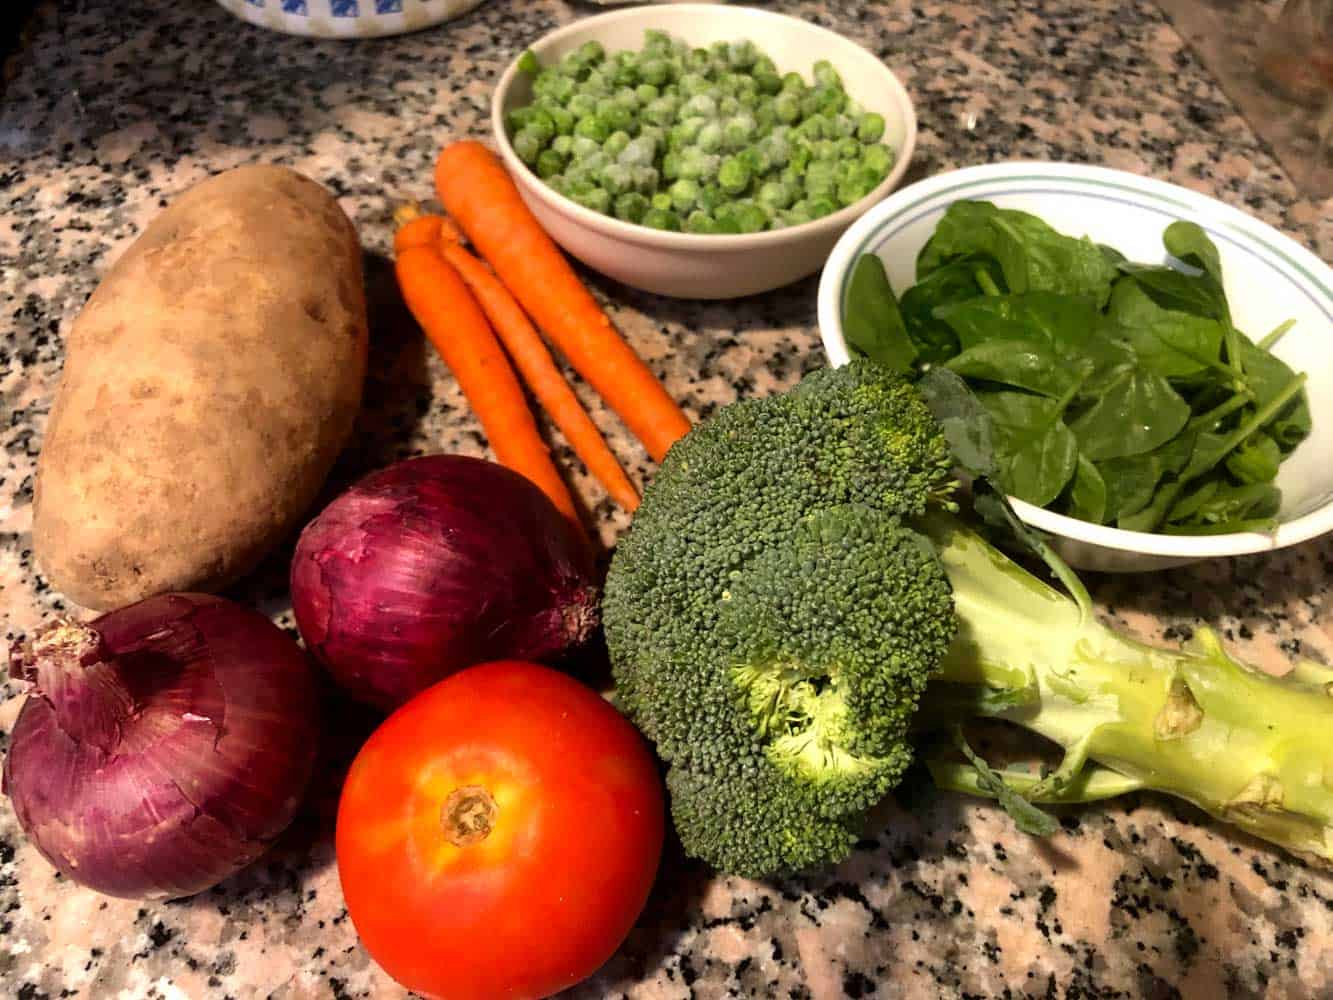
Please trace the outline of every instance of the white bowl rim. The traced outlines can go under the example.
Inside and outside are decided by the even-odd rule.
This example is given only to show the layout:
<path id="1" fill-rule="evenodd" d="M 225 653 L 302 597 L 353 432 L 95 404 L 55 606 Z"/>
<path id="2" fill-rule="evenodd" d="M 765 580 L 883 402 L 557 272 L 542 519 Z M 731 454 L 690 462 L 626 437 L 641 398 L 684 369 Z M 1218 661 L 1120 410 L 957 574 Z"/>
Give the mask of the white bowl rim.
<path id="1" fill-rule="evenodd" d="M 869 209 L 837 242 L 822 271 L 818 293 L 818 322 L 825 351 L 834 368 L 851 360 L 841 325 L 841 279 L 869 233 L 908 199 L 915 201 L 962 182 L 1009 176 L 1016 170 L 1057 180 L 1072 178 L 1118 184 L 1172 198 L 1192 212 L 1209 215 L 1245 235 L 1273 244 L 1307 272 L 1306 276 L 1318 286 L 1321 276 L 1325 291 L 1333 301 L 1333 270 L 1307 249 L 1273 227 L 1240 210 L 1208 196 L 1171 183 L 1107 167 L 1084 164 L 1017 160 L 972 166 L 948 171 L 903 187 Z M 1132 531 L 1092 523 L 1059 514 L 1011 497 L 1011 504 L 1024 522 L 1042 531 L 1113 550 L 1140 554 L 1191 559 L 1249 554 L 1287 547 L 1333 531 L 1333 500 L 1300 517 L 1280 524 L 1274 533 L 1244 532 L 1213 535 L 1171 535 Z"/>
<path id="2" fill-rule="evenodd" d="M 911 96 L 891 68 L 858 42 L 821 26 L 769 10 L 742 6 L 727 6 L 726 11 L 760 19 L 777 19 L 862 49 L 883 68 L 891 96 L 904 110 L 904 139 L 891 171 L 879 185 L 858 201 L 824 217 L 794 226 L 748 234 L 695 234 L 652 229 L 592 211 L 552 189 L 518 157 L 507 136 L 503 118 L 503 101 L 519 72 L 520 53 L 504 71 L 494 89 L 491 102 L 492 134 L 509 171 L 525 173 L 534 183 L 532 187 L 545 202 L 598 233 L 647 246 L 679 250 L 744 251 L 776 246 L 790 239 L 829 233 L 845 228 L 887 194 L 901 180 L 913 156 L 917 135 L 917 118 Z M 575 20 L 542 36 L 523 50 L 535 51 L 590 28 L 651 13 L 660 14 L 664 9 L 696 11 L 702 16 L 717 16 L 719 8 L 717 4 L 697 3 L 637 5 Z"/>

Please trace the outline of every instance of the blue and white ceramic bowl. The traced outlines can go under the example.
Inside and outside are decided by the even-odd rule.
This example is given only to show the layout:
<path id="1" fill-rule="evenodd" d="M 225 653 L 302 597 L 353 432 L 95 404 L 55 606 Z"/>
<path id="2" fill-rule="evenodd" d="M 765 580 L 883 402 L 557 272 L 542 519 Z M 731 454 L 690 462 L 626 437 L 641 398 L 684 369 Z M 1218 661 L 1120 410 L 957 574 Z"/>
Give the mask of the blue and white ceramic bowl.
<path id="1" fill-rule="evenodd" d="M 471 10 L 484 0 L 217 0 L 222 6 L 245 21 L 289 34 L 326 38 L 359 38 L 400 34 L 427 28 Z"/>
<path id="2" fill-rule="evenodd" d="M 1333 271 L 1312 253 L 1269 226 L 1221 202 L 1171 184 L 1112 169 L 1071 164 L 1018 162 L 971 167 L 945 173 L 903 188 L 867 212 L 837 243 L 823 270 L 818 295 L 818 317 L 823 343 L 832 365 L 845 364 L 849 357 L 841 319 L 852 264 L 865 252 L 881 256 L 892 286 L 900 294 L 915 281 L 915 258 L 951 202 L 976 198 L 1035 214 L 1060 231 L 1110 245 L 1136 261 L 1165 262 L 1161 234 L 1177 218 L 1195 222 L 1208 232 L 1220 254 L 1227 297 L 1236 327 L 1251 336 L 1261 336 L 1289 317 L 1296 323 L 1273 350 L 1295 370 L 1307 373 L 1306 388 L 1313 421 L 1312 433 L 1281 466 L 1277 482 L 1284 497 L 1277 532 L 1187 536 L 1135 532 L 1084 522 L 1014 500 L 1014 507 L 1023 520 L 1050 535 L 1060 555 L 1075 568 L 1110 571 L 1149 571 L 1208 558 L 1265 551 L 1285 547 L 1333 531 Z"/>

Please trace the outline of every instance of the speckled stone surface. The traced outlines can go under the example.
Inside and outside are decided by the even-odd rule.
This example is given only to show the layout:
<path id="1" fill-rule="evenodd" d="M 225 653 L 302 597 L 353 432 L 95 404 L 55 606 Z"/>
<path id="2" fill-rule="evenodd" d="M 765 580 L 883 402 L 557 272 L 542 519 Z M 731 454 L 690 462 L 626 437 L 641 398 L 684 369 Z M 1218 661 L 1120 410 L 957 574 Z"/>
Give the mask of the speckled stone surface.
<path id="1" fill-rule="evenodd" d="M 484 444 L 452 381 L 405 320 L 384 266 L 394 203 L 430 197 L 430 163 L 442 140 L 486 131 L 490 81 L 530 38 L 592 9 L 553 0 L 495 0 L 451 25 L 411 37 L 353 44 L 305 41 L 245 27 L 208 2 L 43 2 L 0 102 L 0 297 L 8 322 L 0 338 L 0 603 L 10 641 L 66 608 L 34 567 L 29 539 L 33 470 L 61 363 L 61 336 L 106 267 L 169 198 L 210 172 L 251 160 L 290 163 L 331 187 L 359 227 L 370 258 L 374 348 L 365 415 L 334 484 L 402 455 L 439 450 L 485 454 Z M 714 877 L 671 852 L 648 910 L 618 955 L 573 997 L 1310 997 L 1333 996 L 1333 880 L 1208 821 L 1193 809 L 1144 795 L 1064 815 L 1060 834 L 1045 844 L 1026 840 L 990 805 L 937 795 L 912 805 L 886 803 L 857 852 L 834 872 L 769 885 Z M 917 103 L 922 132 L 912 179 L 962 165 L 1019 157 L 1102 163 L 1182 183 L 1251 212 L 1333 258 L 1331 204 L 1303 199 L 1165 18 L 1147 0 L 979 0 L 857 3 L 785 1 L 770 4 L 857 37 L 896 69 Z M 6 802 L 0 805 L 0 994 L 17 997 L 208 998 L 400 997 L 360 948 L 341 902 L 329 837 L 339 769 L 369 721 L 332 706 L 345 745 L 331 747 L 305 814 L 270 857 L 197 899 L 154 905 L 104 899 L 57 878 L 24 839 Z M 1333 662 L 1333 540 L 1265 556 L 1213 563 L 1145 578 L 1093 580 L 1107 616 L 1148 638 L 1172 644 L 1202 621 L 1218 626 L 1241 654 L 1279 672 L 1299 653 Z M 657 299 L 592 278 L 619 326 L 695 417 L 734 397 L 776 391 L 823 361 L 816 336 L 813 279 L 772 295 L 734 303 L 694 304 Z M 234 596 L 260 605 L 289 627 L 280 552 Z M 608 543 L 625 525 L 591 482 L 576 480 Z M 607 413 L 593 410 L 640 482 L 651 465 Z M 11 728 L 22 700 L 12 684 L 0 709 L 0 730 Z"/>

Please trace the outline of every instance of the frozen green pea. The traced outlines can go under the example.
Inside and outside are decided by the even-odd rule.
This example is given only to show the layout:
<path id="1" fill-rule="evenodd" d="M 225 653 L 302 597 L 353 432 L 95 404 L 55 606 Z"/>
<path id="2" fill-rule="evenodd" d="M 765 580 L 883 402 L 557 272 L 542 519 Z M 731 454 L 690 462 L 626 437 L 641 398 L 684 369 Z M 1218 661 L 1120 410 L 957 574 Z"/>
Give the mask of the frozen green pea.
<path id="1" fill-rule="evenodd" d="M 576 120 L 574 115 L 564 107 L 553 107 L 547 110 L 554 125 L 557 138 L 558 137 L 571 135 Z"/>
<path id="2" fill-rule="evenodd" d="M 735 209 L 729 204 L 724 204 L 716 209 L 713 215 L 716 232 L 720 234 L 739 234 L 741 230 Z"/>
<path id="3" fill-rule="evenodd" d="M 672 207 L 679 212 L 686 213 L 697 203 L 701 188 L 697 181 L 691 179 L 683 178 L 674 182 L 668 190 Z"/>
<path id="4" fill-rule="evenodd" d="M 760 93 L 769 96 L 777 95 L 782 89 L 782 80 L 776 73 L 757 71 L 755 77 L 757 88 Z"/>
<path id="5" fill-rule="evenodd" d="M 669 150 L 663 157 L 661 163 L 661 172 L 663 177 L 668 180 L 680 178 L 683 154 L 676 150 Z"/>
<path id="6" fill-rule="evenodd" d="M 536 108 L 522 128 L 537 137 L 538 141 L 544 145 L 552 139 L 556 133 L 555 125 L 551 115 L 544 108 Z"/>
<path id="7" fill-rule="evenodd" d="M 614 213 L 617 218 L 634 223 L 638 223 L 650 206 L 647 197 L 636 191 L 631 191 L 616 197 L 614 204 Z"/>
<path id="8" fill-rule="evenodd" d="M 853 136 L 857 130 L 857 120 L 844 113 L 828 117 L 828 129 L 833 137 L 839 138 Z"/>
<path id="9" fill-rule="evenodd" d="M 572 197 L 576 202 L 593 211 L 603 214 L 608 213 L 611 203 L 611 196 L 606 190 L 599 188 L 592 188 L 587 190 L 577 192 Z"/>
<path id="10" fill-rule="evenodd" d="M 867 143 L 878 142 L 883 138 L 885 131 L 885 121 L 882 115 L 874 112 L 870 112 L 861 115 L 857 125 L 856 134 L 858 138 Z"/>
<path id="11" fill-rule="evenodd" d="M 737 114 L 742 108 L 742 106 L 737 98 L 731 95 L 724 95 L 717 103 L 718 115 L 725 118 Z"/>
<path id="12" fill-rule="evenodd" d="M 722 162 L 720 155 L 704 152 L 696 147 L 684 150 L 681 156 L 679 177 L 697 180 L 709 180 L 717 176 Z"/>
<path id="13" fill-rule="evenodd" d="M 609 74 L 611 83 L 621 88 L 632 88 L 640 82 L 640 73 L 636 64 L 618 61 Z"/>
<path id="14" fill-rule="evenodd" d="M 658 169 L 652 166 L 638 166 L 631 169 L 634 190 L 645 195 L 651 195 L 658 189 L 660 182 L 660 175 Z"/>
<path id="15" fill-rule="evenodd" d="M 544 179 L 561 173 L 566 165 L 566 158 L 552 148 L 548 148 L 541 151 L 536 158 L 535 167 L 537 174 Z"/>
<path id="16" fill-rule="evenodd" d="M 600 115 L 594 114 L 579 119 L 576 123 L 574 129 L 574 135 L 591 139 L 600 145 L 605 142 L 613 130 L 607 120 Z"/>
<path id="17" fill-rule="evenodd" d="M 577 93 L 570 98 L 566 105 L 567 110 L 578 119 L 590 116 L 596 113 L 597 101 L 591 94 Z"/>
<path id="18" fill-rule="evenodd" d="M 730 194 L 737 194 L 743 192 L 749 185 L 751 178 L 751 171 L 739 157 L 730 157 L 720 164 L 718 175 L 718 182 L 722 189 Z"/>
<path id="19" fill-rule="evenodd" d="M 750 114 L 739 114 L 726 120 L 722 127 L 723 139 L 724 146 L 734 151 L 745 147 L 755 135 L 756 127 L 756 120 Z"/>
<path id="20" fill-rule="evenodd" d="M 786 209 L 793 203 L 793 191 L 784 183 L 778 180 L 769 180 L 762 184 L 756 194 L 756 202 L 774 209 Z"/>
<path id="21" fill-rule="evenodd" d="M 730 66 L 740 69 L 751 69 L 759 58 L 759 53 L 754 43 L 747 39 L 729 43 L 728 50 L 728 59 Z"/>
<path id="22" fill-rule="evenodd" d="M 769 217 L 760 207 L 753 203 L 742 203 L 736 207 L 736 218 L 739 229 L 743 233 L 752 233 L 762 231 L 768 227 Z"/>
<path id="23" fill-rule="evenodd" d="M 771 170 L 773 165 L 771 160 L 764 149 L 759 146 L 751 146 L 740 151 L 736 156 L 747 168 L 753 177 L 760 177 L 766 174 Z"/>
<path id="24" fill-rule="evenodd" d="M 798 176 L 803 176 L 812 160 L 812 155 L 809 145 L 803 142 L 799 142 L 792 146 L 788 163 L 788 167 Z"/>
<path id="25" fill-rule="evenodd" d="M 677 81 L 679 92 L 687 98 L 710 92 L 713 88 L 713 84 L 701 73 L 691 71 L 680 75 Z"/>
<path id="26" fill-rule="evenodd" d="M 715 121 L 708 121 L 699 129 L 693 144 L 700 150 L 711 153 L 721 150 L 724 146 L 724 132 L 721 124 Z"/>
<path id="27" fill-rule="evenodd" d="M 647 122 L 661 126 L 669 127 L 676 121 L 680 103 L 675 97 L 663 95 L 646 105 L 643 112 L 643 117 Z"/>
<path id="28" fill-rule="evenodd" d="M 838 202 L 843 206 L 851 205 L 870 193 L 876 185 L 875 183 L 867 183 L 866 178 L 858 173 L 854 173 L 844 177 L 839 181 L 836 194 Z"/>
<path id="29" fill-rule="evenodd" d="M 600 149 L 577 162 L 579 167 L 595 177 L 599 176 L 604 169 L 614 161 Z"/>
<path id="30" fill-rule="evenodd" d="M 550 148 L 557 153 L 567 159 L 573 155 L 574 139 L 570 134 L 559 134 L 551 142 Z"/>
<path id="31" fill-rule="evenodd" d="M 812 74 L 816 84 L 831 88 L 842 88 L 842 81 L 836 70 L 828 60 L 817 60 L 812 67 Z"/>
<path id="32" fill-rule="evenodd" d="M 894 156 L 892 151 L 886 146 L 882 144 L 877 144 L 866 147 L 863 151 L 861 157 L 861 164 L 878 174 L 881 179 L 889 173 L 894 163 Z"/>
<path id="33" fill-rule="evenodd" d="M 628 132 L 622 131 L 612 132 L 602 146 L 602 150 L 606 155 L 614 160 L 628 147 L 632 140 Z"/>
<path id="34" fill-rule="evenodd" d="M 671 65 L 666 59 L 658 57 L 651 57 L 644 60 L 640 69 L 640 78 L 646 84 L 650 84 L 659 87 L 669 82 L 672 78 Z"/>
<path id="35" fill-rule="evenodd" d="M 835 161 L 841 158 L 841 153 L 838 142 L 825 138 L 812 143 L 812 150 L 815 159 L 823 161 Z"/>
<path id="36" fill-rule="evenodd" d="M 828 215 L 838 210 L 839 206 L 834 198 L 830 196 L 815 197 L 810 199 L 810 213 L 813 218 L 820 218 Z"/>
<path id="37" fill-rule="evenodd" d="M 660 97 L 661 93 L 658 87 L 649 83 L 641 83 L 636 87 L 634 92 L 639 102 L 640 106 L 645 106 L 649 104 Z"/>
<path id="38" fill-rule="evenodd" d="M 804 189 L 806 194 L 812 201 L 819 197 L 828 197 L 834 194 L 838 180 L 837 162 L 827 160 L 816 160 L 808 166 L 804 176 Z"/>
<path id="39" fill-rule="evenodd" d="M 609 95 L 613 89 L 610 79 L 602 72 L 594 69 L 587 74 L 581 85 L 583 92 L 600 98 Z"/>
<path id="40" fill-rule="evenodd" d="M 836 115 L 844 112 L 847 104 L 847 95 L 842 90 L 824 89 L 820 95 L 818 111 L 825 115 Z"/>
<path id="41" fill-rule="evenodd" d="M 791 93 L 799 97 L 807 88 L 804 78 L 798 72 L 789 72 L 783 75 L 781 83 L 782 91 Z"/>
<path id="42" fill-rule="evenodd" d="M 567 182 L 565 178 L 562 174 L 555 174 L 548 177 L 544 178 L 544 182 L 553 190 L 562 195 L 567 195 Z"/>
<path id="43" fill-rule="evenodd" d="M 777 75 L 777 68 L 772 58 L 761 52 L 759 52 L 751 69 L 751 71 L 756 77 L 763 73 L 767 73 Z"/>
<path id="44" fill-rule="evenodd" d="M 510 135 L 514 135 L 525 127 L 535 113 L 537 109 L 530 105 L 510 110 L 505 115 L 505 124 Z"/>
<path id="45" fill-rule="evenodd" d="M 616 196 L 630 192 L 633 187 L 633 176 L 630 168 L 619 163 L 611 163 L 604 168 L 601 174 L 602 185 L 611 195 Z"/>
<path id="46" fill-rule="evenodd" d="M 673 200 L 670 194 L 665 191 L 654 192 L 650 197 L 650 204 L 652 208 L 664 211 L 670 211 L 673 207 Z"/>
<path id="47" fill-rule="evenodd" d="M 669 129 L 666 146 L 670 149 L 679 149 L 696 143 L 699 133 L 708 121 L 701 117 L 692 117 L 677 122 Z"/>
<path id="48" fill-rule="evenodd" d="M 788 164 L 791 154 L 791 145 L 785 136 L 770 135 L 761 141 L 759 147 L 766 155 L 771 166 L 777 168 L 783 168 Z"/>
<path id="49" fill-rule="evenodd" d="M 644 33 L 644 48 L 647 52 L 663 55 L 673 53 L 673 43 L 669 34 L 659 29 L 646 29 Z"/>
<path id="50" fill-rule="evenodd" d="M 712 215 L 701 209 L 695 209 L 685 218 L 683 227 L 686 232 L 698 234 L 717 234 L 717 227 Z"/>
<path id="51" fill-rule="evenodd" d="M 698 73 L 703 73 L 711 70 L 711 60 L 708 50 L 703 48 L 694 48 L 689 52 L 685 58 L 685 62 L 689 70 Z"/>
<path id="52" fill-rule="evenodd" d="M 571 156 L 576 160 L 581 161 L 594 154 L 602 151 L 602 143 L 590 137 L 575 134 L 571 139 Z"/>
<path id="53" fill-rule="evenodd" d="M 563 57 L 558 64 L 558 69 L 561 74 L 576 80 L 582 80 L 591 69 L 579 56 L 577 52 L 570 52 Z"/>
<path id="54" fill-rule="evenodd" d="M 627 166 L 651 166 L 656 158 L 656 144 L 650 136 L 646 138 L 636 138 L 629 142 L 620 153 L 618 157 L 619 162 Z"/>
<path id="55" fill-rule="evenodd" d="M 637 122 L 633 112 L 612 100 L 600 104 L 596 116 L 606 127 L 608 132 L 624 130 L 632 133 L 637 131 Z"/>
<path id="56" fill-rule="evenodd" d="M 662 209 L 655 207 L 651 207 L 643 216 L 640 224 L 655 229 L 671 231 L 680 231 L 680 218 L 673 212 L 668 209 Z"/>
<path id="57" fill-rule="evenodd" d="M 512 144 L 516 153 L 523 162 L 529 165 L 534 165 L 543 147 L 543 141 L 526 126 L 513 137 Z"/>
<path id="58" fill-rule="evenodd" d="M 775 99 L 773 105 L 774 111 L 778 120 L 789 124 L 798 122 L 801 118 L 801 100 L 796 95 L 788 92 L 779 94 Z"/>
<path id="59" fill-rule="evenodd" d="M 525 50 L 520 56 L 517 62 L 517 67 L 518 71 L 530 76 L 535 76 L 541 72 L 541 66 L 539 61 L 535 55 L 531 50 Z"/>
<path id="60" fill-rule="evenodd" d="M 635 90 L 629 87 L 625 87 L 615 92 L 611 99 L 615 104 L 632 112 L 638 111 L 641 107 L 641 103 Z"/>
<path id="61" fill-rule="evenodd" d="M 655 155 L 666 149 L 667 129 L 661 126 L 652 124 L 642 124 L 640 128 L 637 138 L 652 141 Z"/>
<path id="62" fill-rule="evenodd" d="M 715 213 L 717 209 L 728 201 L 729 197 L 716 182 L 709 182 L 701 186 L 697 200 L 700 208 L 709 213 Z"/>
<path id="63" fill-rule="evenodd" d="M 718 102 L 709 93 L 694 93 L 680 109 L 680 118 L 699 116 L 706 118 L 714 118 L 718 113 Z"/>
<path id="64" fill-rule="evenodd" d="M 595 64 L 600 62 L 604 59 L 606 54 L 604 48 L 601 43 L 595 40 L 589 40 L 581 45 L 577 51 L 580 61 L 586 64 Z"/>

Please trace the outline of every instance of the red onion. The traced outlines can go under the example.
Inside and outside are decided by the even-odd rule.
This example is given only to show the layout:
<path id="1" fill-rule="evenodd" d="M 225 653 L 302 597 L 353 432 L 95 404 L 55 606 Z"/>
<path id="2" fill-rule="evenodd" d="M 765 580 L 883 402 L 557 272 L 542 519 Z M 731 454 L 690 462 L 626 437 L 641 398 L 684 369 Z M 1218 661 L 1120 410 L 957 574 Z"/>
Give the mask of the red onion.
<path id="1" fill-rule="evenodd" d="M 24 830 L 42 855 L 69 878 L 110 896 L 174 899 L 212 887 L 258 857 L 293 819 L 311 774 L 317 742 L 317 697 L 314 673 L 299 647 L 261 614 L 215 596 L 185 594 L 154 597 L 107 614 L 86 625 L 61 621 L 11 651 L 10 674 L 35 686 L 19 714 L 4 764 L 4 786 Z"/>
<path id="2" fill-rule="evenodd" d="M 291 594 L 298 627 L 309 650 L 353 697 L 389 710 L 452 672 L 479 662 L 504 659 L 551 661 L 583 642 L 597 625 L 597 593 L 584 552 L 558 511 L 535 485 L 507 468 L 475 458 L 439 455 L 408 460 L 366 477 L 328 506 L 300 535 L 291 570 Z"/>

